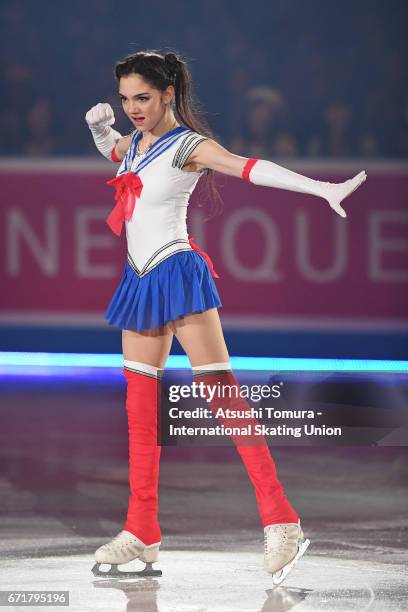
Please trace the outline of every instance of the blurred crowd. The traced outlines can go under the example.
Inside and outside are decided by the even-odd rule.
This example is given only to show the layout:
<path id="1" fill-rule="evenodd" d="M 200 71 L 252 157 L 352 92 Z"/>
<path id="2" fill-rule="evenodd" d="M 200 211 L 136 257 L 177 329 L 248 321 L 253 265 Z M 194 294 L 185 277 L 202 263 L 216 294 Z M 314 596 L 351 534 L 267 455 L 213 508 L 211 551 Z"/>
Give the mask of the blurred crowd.
<path id="1" fill-rule="evenodd" d="M 122 112 L 113 71 L 114 62 L 132 52 L 143 49 L 176 50 L 190 61 L 198 107 L 203 111 L 219 142 L 237 154 L 255 157 L 375 157 L 403 158 L 408 156 L 408 117 L 407 38 L 405 30 L 407 4 L 405 0 L 342 0 L 341 4 L 322 0 L 262 0 L 252 3 L 236 0 L 232 3 L 220 0 L 156 2 L 154 6 L 130 1 L 96 0 L 61 2 L 55 1 L 3 0 L 0 7 L 1 82 L 0 151 L 1 156 L 98 155 L 84 119 L 87 110 L 98 102 L 109 102 L 115 110 L 115 129 L 126 134 L 132 129 Z"/>

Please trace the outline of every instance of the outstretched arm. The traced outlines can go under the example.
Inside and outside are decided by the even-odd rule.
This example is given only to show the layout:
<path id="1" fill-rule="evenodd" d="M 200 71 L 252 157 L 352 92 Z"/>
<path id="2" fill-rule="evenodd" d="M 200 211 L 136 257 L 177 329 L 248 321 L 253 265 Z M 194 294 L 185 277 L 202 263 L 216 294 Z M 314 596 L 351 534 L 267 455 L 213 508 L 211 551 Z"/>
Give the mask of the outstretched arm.
<path id="1" fill-rule="evenodd" d="M 366 180 L 366 172 L 362 171 L 352 178 L 342 183 L 333 183 L 314 180 L 292 171 L 271 161 L 243 157 L 232 153 L 211 139 L 207 139 L 198 144 L 190 156 L 189 161 L 194 162 L 203 167 L 211 169 L 227 175 L 238 177 L 258 185 L 266 186 L 315 195 L 324 198 L 340 216 L 346 217 L 346 213 L 339 203 L 358 188 L 360 184 Z"/>

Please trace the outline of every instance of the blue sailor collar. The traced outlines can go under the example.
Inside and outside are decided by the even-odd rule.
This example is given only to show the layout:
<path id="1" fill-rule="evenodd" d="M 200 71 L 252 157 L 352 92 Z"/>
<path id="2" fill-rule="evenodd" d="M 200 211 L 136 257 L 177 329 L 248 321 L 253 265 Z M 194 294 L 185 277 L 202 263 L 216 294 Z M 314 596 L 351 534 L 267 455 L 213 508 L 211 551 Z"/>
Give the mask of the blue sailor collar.
<path id="1" fill-rule="evenodd" d="M 137 174 L 147 165 L 167 150 L 180 136 L 186 132 L 191 131 L 190 128 L 182 126 L 177 126 L 177 127 L 164 134 L 151 145 L 147 154 L 137 165 L 133 172 Z M 130 171 L 133 163 L 138 142 L 139 142 L 142 137 L 142 132 L 139 131 L 134 135 L 129 148 L 123 161 L 123 165 L 118 174 L 118 176 Z"/>

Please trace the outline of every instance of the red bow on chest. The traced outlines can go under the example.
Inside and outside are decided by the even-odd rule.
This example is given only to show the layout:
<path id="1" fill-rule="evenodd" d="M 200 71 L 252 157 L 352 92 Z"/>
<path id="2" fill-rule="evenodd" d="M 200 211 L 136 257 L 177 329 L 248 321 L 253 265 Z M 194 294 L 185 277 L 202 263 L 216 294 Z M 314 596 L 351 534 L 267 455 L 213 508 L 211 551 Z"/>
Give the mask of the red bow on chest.
<path id="1" fill-rule="evenodd" d="M 129 221 L 132 217 L 136 202 L 136 198 L 140 196 L 143 186 L 140 177 L 133 172 L 120 175 L 108 181 L 107 184 L 115 187 L 116 191 L 115 196 L 116 204 L 108 216 L 106 221 L 113 233 L 120 236 L 124 221 Z"/>

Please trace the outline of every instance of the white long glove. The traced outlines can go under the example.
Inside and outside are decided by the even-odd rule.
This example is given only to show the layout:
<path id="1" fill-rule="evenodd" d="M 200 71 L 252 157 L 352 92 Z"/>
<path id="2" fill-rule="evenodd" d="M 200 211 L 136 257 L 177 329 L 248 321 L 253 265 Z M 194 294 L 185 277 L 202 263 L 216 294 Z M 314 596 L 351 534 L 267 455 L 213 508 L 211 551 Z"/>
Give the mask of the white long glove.
<path id="1" fill-rule="evenodd" d="M 267 160 L 257 160 L 250 170 L 248 180 L 253 183 L 258 185 L 267 186 L 315 195 L 323 198 L 328 201 L 331 208 L 343 218 L 347 216 L 345 210 L 340 206 L 340 202 L 360 186 L 367 178 L 366 172 L 362 171 L 350 179 L 342 183 L 334 183 L 319 181 L 309 178 Z"/>
<path id="2" fill-rule="evenodd" d="M 110 127 L 115 121 L 114 112 L 109 103 L 99 103 L 86 112 L 85 118 L 93 137 L 96 146 L 103 156 L 112 161 L 111 153 L 117 142 L 122 137 L 121 134 Z"/>

